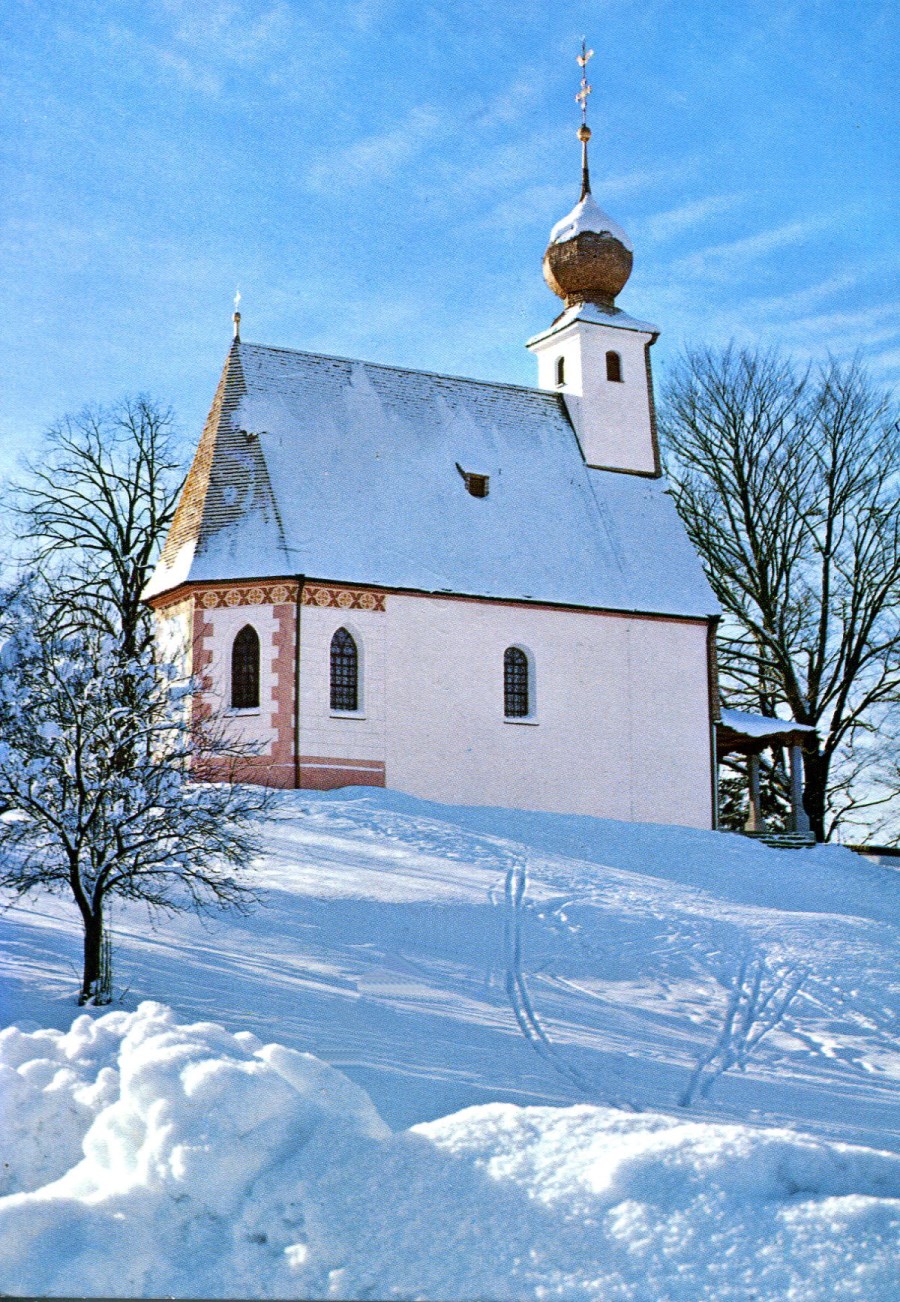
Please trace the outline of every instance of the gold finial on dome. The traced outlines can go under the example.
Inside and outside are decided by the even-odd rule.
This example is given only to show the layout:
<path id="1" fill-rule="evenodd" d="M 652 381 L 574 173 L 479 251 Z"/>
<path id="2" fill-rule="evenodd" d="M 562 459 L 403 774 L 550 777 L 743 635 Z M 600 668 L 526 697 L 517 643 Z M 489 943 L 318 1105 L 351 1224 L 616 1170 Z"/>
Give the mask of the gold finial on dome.
<path id="1" fill-rule="evenodd" d="M 581 108 L 582 121 L 577 133 L 582 146 L 582 182 L 580 199 L 576 208 L 553 228 L 543 262 L 544 276 L 550 288 L 570 306 L 590 301 L 608 310 L 615 306 L 614 300 L 630 276 L 633 258 L 631 243 L 622 228 L 600 209 L 591 194 L 587 148 L 591 135 L 586 118 L 587 97 L 592 91 L 586 77 L 587 64 L 593 54 L 582 40 L 582 49 L 577 61 L 582 70 L 581 85 L 575 97 Z"/>

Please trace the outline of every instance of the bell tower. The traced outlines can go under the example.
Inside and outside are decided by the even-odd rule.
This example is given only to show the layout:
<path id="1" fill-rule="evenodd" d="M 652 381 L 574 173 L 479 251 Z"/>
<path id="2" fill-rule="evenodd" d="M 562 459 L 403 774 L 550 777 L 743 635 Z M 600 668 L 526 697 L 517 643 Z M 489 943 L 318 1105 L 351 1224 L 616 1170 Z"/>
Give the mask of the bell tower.
<path id="1" fill-rule="evenodd" d="M 587 63 L 593 53 L 583 45 L 578 61 L 582 69 L 581 86 L 577 96 L 583 118 L 577 134 L 582 146 L 582 179 L 580 200 L 572 211 L 553 227 L 543 262 L 544 276 L 550 288 L 564 301 L 565 308 L 548 329 L 531 338 L 526 345 L 538 360 L 538 386 L 562 393 L 587 465 L 597 468 L 653 476 L 660 474 L 649 350 L 659 333 L 655 326 L 632 318 L 616 306 L 615 300 L 631 275 L 633 248 L 624 230 L 598 206 L 591 192 L 588 158 L 589 129 L 585 105 L 591 90 L 586 78 Z"/>

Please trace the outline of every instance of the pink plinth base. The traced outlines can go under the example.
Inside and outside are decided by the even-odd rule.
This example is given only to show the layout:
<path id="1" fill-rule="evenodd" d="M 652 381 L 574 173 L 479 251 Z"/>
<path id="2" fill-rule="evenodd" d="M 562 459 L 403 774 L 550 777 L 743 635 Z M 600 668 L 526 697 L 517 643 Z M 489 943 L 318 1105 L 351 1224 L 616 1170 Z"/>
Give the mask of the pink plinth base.
<path id="1" fill-rule="evenodd" d="M 323 757 L 301 757 L 300 768 L 300 786 L 305 789 L 328 790 L 355 785 L 382 787 L 386 786 L 386 771 L 384 762 Z"/>

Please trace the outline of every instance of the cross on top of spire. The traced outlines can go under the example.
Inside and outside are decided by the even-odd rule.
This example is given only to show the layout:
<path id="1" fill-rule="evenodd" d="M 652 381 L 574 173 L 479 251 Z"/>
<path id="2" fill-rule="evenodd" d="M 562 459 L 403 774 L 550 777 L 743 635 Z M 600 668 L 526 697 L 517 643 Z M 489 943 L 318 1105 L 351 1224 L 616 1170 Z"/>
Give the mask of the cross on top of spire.
<path id="1" fill-rule="evenodd" d="M 592 135 L 586 121 L 587 107 L 587 98 L 591 92 L 592 88 L 588 82 L 586 75 L 587 65 L 594 52 L 586 48 L 586 44 L 583 38 L 581 46 L 581 54 L 577 56 L 577 61 L 582 70 L 580 88 L 575 97 L 581 108 L 582 118 L 582 123 L 578 131 L 578 137 L 582 143 L 582 182 L 581 197 L 582 201 L 590 192 L 590 185 L 587 150 L 587 143 Z"/>

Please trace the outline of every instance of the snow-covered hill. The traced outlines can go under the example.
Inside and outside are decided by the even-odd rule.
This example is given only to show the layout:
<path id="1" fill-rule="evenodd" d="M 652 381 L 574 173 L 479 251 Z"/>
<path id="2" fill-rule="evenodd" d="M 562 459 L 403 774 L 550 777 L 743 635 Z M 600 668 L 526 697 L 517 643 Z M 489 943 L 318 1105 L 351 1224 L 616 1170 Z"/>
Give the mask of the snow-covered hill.
<path id="1" fill-rule="evenodd" d="M 121 1003 L 89 1014 L 65 1037 L 35 1028 L 69 1028 L 79 955 L 78 924 L 68 903 L 38 899 L 4 917 L 4 1020 L 25 1027 L 0 1039 L 0 1078 L 8 1119 L 6 1189 L 33 1189 L 0 1202 L 0 1291 L 365 1297 L 782 1298 L 894 1297 L 900 1161 L 833 1143 L 899 1150 L 896 944 L 900 875 L 835 847 L 785 854 L 724 834 L 519 812 L 434 806 L 389 792 L 281 793 L 257 870 L 262 904 L 253 914 L 170 919 L 152 931 L 143 915 L 118 906 L 112 920 Z M 76 1167 L 89 1126 L 88 1157 Z"/>

